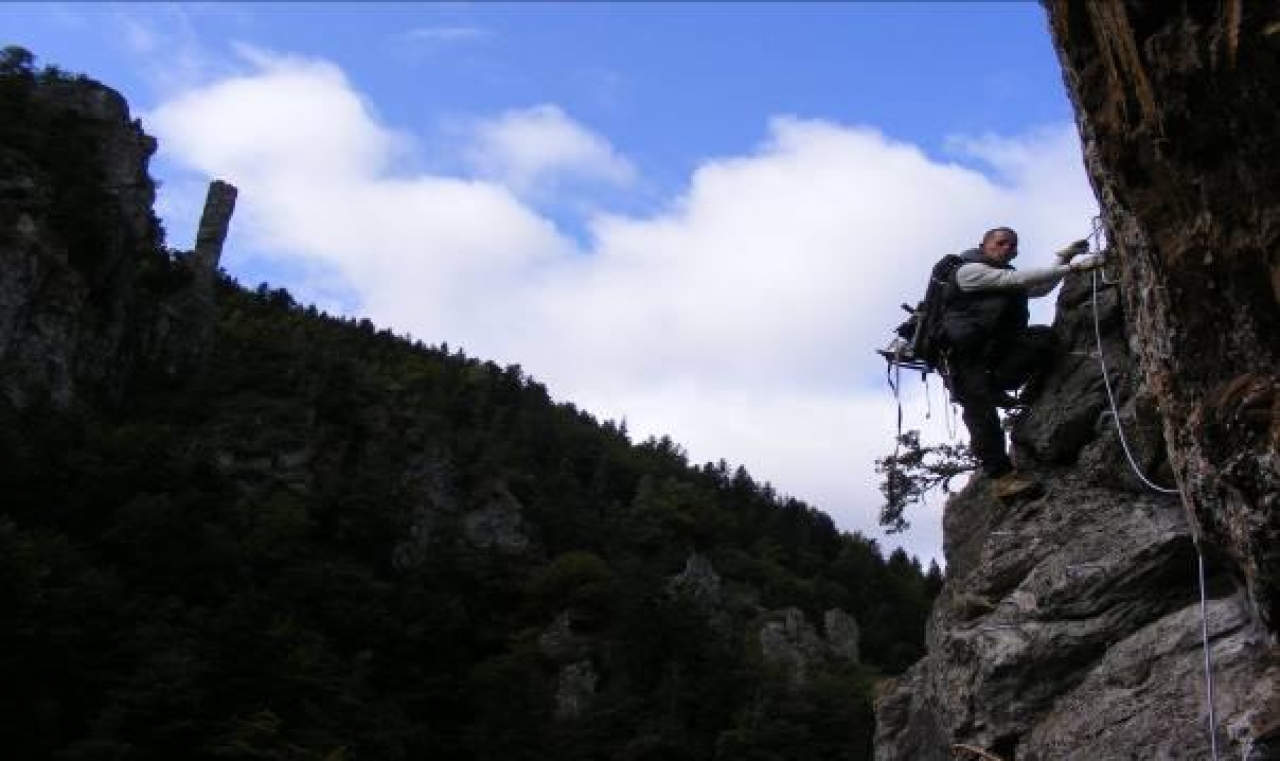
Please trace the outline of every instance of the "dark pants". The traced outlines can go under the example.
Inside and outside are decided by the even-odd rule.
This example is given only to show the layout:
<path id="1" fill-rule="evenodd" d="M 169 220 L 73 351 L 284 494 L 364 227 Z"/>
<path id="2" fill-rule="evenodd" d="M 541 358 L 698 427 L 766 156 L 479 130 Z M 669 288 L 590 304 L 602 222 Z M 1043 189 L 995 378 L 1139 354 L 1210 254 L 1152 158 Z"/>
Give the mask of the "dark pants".
<path id="1" fill-rule="evenodd" d="M 951 394 L 963 407 L 962 417 L 970 435 L 970 446 L 984 473 L 991 477 L 998 477 L 1012 469 L 998 412 L 998 405 L 1008 397 L 1008 393 L 1022 387 L 1035 372 L 1049 364 L 1056 345 L 1056 337 L 1048 326 L 1030 326 L 1013 338 L 980 346 L 954 347 L 949 356 Z"/>

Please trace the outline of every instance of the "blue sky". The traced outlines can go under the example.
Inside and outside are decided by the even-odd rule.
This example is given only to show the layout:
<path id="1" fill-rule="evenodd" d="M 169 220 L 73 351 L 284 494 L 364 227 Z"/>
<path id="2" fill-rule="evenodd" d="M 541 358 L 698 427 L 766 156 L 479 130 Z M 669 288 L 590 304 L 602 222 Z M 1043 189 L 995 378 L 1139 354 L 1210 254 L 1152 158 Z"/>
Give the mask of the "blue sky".
<path id="1" fill-rule="evenodd" d="M 1072 115 L 1038 3 L 438 3 L 0 4 L 1 42 L 30 48 L 40 62 L 87 74 L 121 91 L 160 147 L 151 171 L 163 184 L 158 209 L 175 247 L 189 247 L 205 184 L 215 176 L 237 183 L 242 195 L 222 265 L 247 286 L 266 280 L 330 311 L 364 315 L 397 331 L 504 363 L 519 363 L 558 397 L 627 424 L 635 436 L 670 434 L 699 462 L 723 458 L 832 514 L 842 527 L 877 537 L 873 459 L 891 446 L 894 410 L 874 348 L 885 342 L 900 302 L 916 298 L 932 260 L 970 245 L 986 227 L 1007 223 L 1022 231 L 1024 266 L 1047 263 L 1048 252 L 1087 233 L 1095 204 L 1084 177 Z M 912 533 L 882 540 L 927 557 L 939 553 L 938 504 L 919 512 Z M 925 402 L 916 389 L 907 398 L 909 420 L 923 422 Z M 948 436 L 935 387 L 931 430 Z"/>

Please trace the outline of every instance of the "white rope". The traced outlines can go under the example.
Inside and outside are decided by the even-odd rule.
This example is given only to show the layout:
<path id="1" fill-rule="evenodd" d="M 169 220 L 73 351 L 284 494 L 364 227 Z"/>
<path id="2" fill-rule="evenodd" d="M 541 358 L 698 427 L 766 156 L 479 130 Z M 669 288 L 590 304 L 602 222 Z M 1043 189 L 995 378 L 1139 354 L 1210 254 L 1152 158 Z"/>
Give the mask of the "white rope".
<path id="1" fill-rule="evenodd" d="M 1216 726 L 1214 688 L 1211 653 L 1209 639 L 1204 558 L 1197 540 L 1194 544 L 1196 549 L 1198 562 L 1198 574 L 1202 623 L 1202 637 L 1206 686 L 1206 698 L 1208 705 L 1208 714 L 1207 718 L 1211 752 L 1213 761 L 1219 760 L 1216 738 Z"/>
<path id="2" fill-rule="evenodd" d="M 1203 653 L 1206 688 L 1207 721 L 1212 761 L 1219 761 L 1216 737 L 1216 717 L 1212 662 L 1209 635 L 1204 560 L 1197 531 L 1193 528 L 1193 544 L 1197 554 Z M 1181 495 L 1181 490 L 1159 486 L 1148 479 L 1142 472 L 1132 454 L 1125 436 L 1107 370 L 1102 342 L 1098 304 L 1098 272 L 1094 269 L 1091 273 L 1093 317 L 1098 357 L 1114 423 L 1123 449 L 1130 466 L 1134 473 L 1146 486 L 1160 493 Z M 1095 220 L 1094 235 L 1098 236 L 1099 228 Z"/>
<path id="3" fill-rule="evenodd" d="M 1112 415 L 1123 450 L 1134 473 L 1145 485 L 1157 492 L 1169 494 L 1181 494 L 1178 489 L 1159 486 L 1151 481 L 1143 474 L 1132 453 L 1121 424 L 1114 394 L 1109 379 L 1102 342 L 1098 304 L 1098 286 L 1096 269 L 1091 274 L 1093 290 L 1092 299 L 1095 335 L 1099 361 Z"/>

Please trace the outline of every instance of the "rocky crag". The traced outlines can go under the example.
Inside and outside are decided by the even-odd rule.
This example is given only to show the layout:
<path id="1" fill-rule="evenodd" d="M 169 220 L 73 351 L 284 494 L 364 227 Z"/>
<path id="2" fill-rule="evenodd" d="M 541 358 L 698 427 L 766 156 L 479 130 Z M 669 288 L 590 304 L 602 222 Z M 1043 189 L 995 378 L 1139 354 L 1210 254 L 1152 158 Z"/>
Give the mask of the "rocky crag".
<path id="1" fill-rule="evenodd" d="M 46 77 L 38 83 L 33 72 L 6 75 L 0 92 L 6 116 L 0 155 L 0 247 L 6 259 L 0 270 L 0 391 L 18 410 L 41 404 L 64 410 L 79 401 L 115 406 L 129 387 L 147 377 L 181 382 L 197 368 L 214 328 L 213 289 L 223 242 L 234 205 L 234 188 L 218 182 L 212 187 L 195 252 L 166 252 L 162 248 L 163 231 L 152 210 L 156 191 L 147 169 L 156 144 L 129 115 L 127 104 L 117 92 L 85 79 Z"/>
<path id="2" fill-rule="evenodd" d="M 1060 293 L 1055 327 L 1066 343 L 1036 401 L 1012 426 L 1015 460 L 1047 485 L 1043 496 L 1006 505 L 990 497 L 988 481 L 976 478 L 947 503 L 944 524 L 948 578 L 928 624 L 927 657 L 884 691 L 878 703 L 876 757 L 885 760 L 951 759 L 960 745 L 981 749 L 1005 760 L 1207 758 L 1208 751 L 1197 556 L 1192 529 L 1177 496 L 1151 491 L 1133 472 L 1119 437 L 1101 370 L 1094 323 L 1103 337 L 1102 350 L 1127 443 L 1142 474 L 1159 486 L 1173 483 L 1153 405 L 1129 352 L 1120 287 L 1073 275 Z M 1221 745 L 1267 759 L 1270 723 L 1280 717 L 1279 668 L 1232 562 L 1207 544 L 1207 609 Z"/>
<path id="3" fill-rule="evenodd" d="M 1009 761 L 1061 759 L 1153 759 L 1280 758 L 1280 533 L 1276 359 L 1280 349 L 1280 171 L 1270 156 L 1280 132 L 1272 97 L 1280 83 L 1280 9 L 1259 3 L 1059 2 L 1046 4 L 1083 140 L 1086 166 L 1102 204 L 1113 285 L 1069 279 L 1059 299 L 1056 327 L 1067 345 L 1031 409 L 1011 426 L 1016 459 L 1048 486 L 1044 497 L 1007 505 L 989 498 L 986 482 L 977 479 L 947 503 L 945 520 L 948 580 L 929 621 L 928 655 L 903 678 L 887 686 L 878 701 L 876 757 L 885 761 L 994 757 Z M 1118 397 L 1119 417 L 1138 471 L 1162 490 L 1154 490 L 1134 476 L 1110 410 L 1093 333 L 1095 298 L 1103 352 Z M 1199 601 L 1200 558 L 1205 559 L 1204 614 Z M 1212 743 L 1208 690 L 1214 687 Z"/>
<path id="4" fill-rule="evenodd" d="M 1195 527 L 1230 556 L 1245 580 L 1254 612 L 1273 635 L 1280 627 L 1280 398 L 1276 394 L 1280 353 L 1280 166 L 1274 161 L 1280 122 L 1273 98 L 1280 84 L 1280 6 L 1270 3 L 1171 4 L 1138 2 L 1069 3 L 1048 4 L 1052 29 L 1083 141 L 1086 168 L 1099 198 L 1124 283 L 1135 354 L 1170 445 L 1168 451 Z"/>

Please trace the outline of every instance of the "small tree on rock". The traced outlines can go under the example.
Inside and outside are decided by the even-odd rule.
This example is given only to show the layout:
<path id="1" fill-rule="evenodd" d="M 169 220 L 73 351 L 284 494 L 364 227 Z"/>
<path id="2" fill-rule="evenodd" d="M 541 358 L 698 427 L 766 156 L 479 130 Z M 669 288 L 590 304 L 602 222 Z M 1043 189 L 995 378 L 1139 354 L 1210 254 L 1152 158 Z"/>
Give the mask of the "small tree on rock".
<path id="1" fill-rule="evenodd" d="M 879 522 L 890 533 L 902 532 L 911 526 L 903 514 L 907 506 L 922 501 L 929 492 L 940 486 L 949 493 L 951 480 L 958 475 L 975 469 L 977 463 L 966 444 L 943 444 L 928 446 L 921 444 L 919 430 L 911 430 L 900 435 L 894 452 L 876 460 L 876 471 L 884 477 L 879 487 L 886 500 L 880 511 Z"/>

